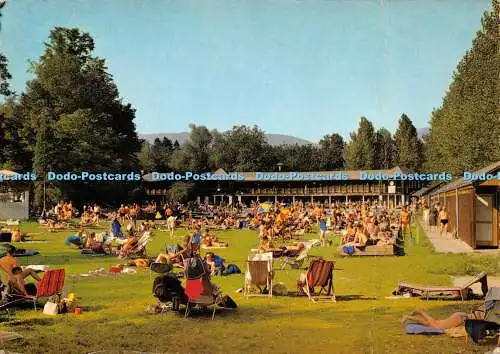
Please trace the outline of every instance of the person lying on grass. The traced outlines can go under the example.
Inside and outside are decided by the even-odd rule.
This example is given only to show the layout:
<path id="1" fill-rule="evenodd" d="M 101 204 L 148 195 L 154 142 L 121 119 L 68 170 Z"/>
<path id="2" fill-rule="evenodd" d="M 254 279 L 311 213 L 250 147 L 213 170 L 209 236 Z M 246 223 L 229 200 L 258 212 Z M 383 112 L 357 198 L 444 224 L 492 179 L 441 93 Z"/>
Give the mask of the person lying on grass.
<path id="1" fill-rule="evenodd" d="M 84 230 L 82 227 L 77 233 L 76 235 L 71 235 L 67 237 L 65 241 L 65 245 L 70 246 L 75 246 L 79 248 L 83 248 L 84 247 L 86 243 L 86 239 L 85 235 Z"/>
<path id="2" fill-rule="evenodd" d="M 204 233 L 202 234 L 201 241 L 201 245 L 205 247 L 228 247 L 228 244 L 224 242 L 219 241 L 216 236 L 216 235 L 210 233 L 208 229 L 205 229 Z"/>
<path id="3" fill-rule="evenodd" d="M 36 273 L 35 271 L 30 268 L 25 268 L 24 270 L 17 265 L 17 260 L 15 256 L 16 247 L 10 245 L 7 249 L 7 254 L 0 259 L 0 268 L 5 271 L 8 277 L 10 288 L 22 295 L 35 295 L 33 294 L 28 294 L 24 285 L 24 279 L 29 276 L 32 276 L 35 280 L 40 281 L 40 277 Z"/>
<path id="4" fill-rule="evenodd" d="M 423 310 L 417 310 L 408 315 L 403 316 L 401 323 L 403 324 L 414 323 L 425 326 L 438 329 L 442 329 L 444 330 L 454 328 L 463 325 L 466 319 L 476 319 L 476 317 L 472 315 L 468 314 L 464 312 L 456 312 L 451 315 L 447 318 L 442 320 L 436 319 L 431 316 Z"/>
<path id="5" fill-rule="evenodd" d="M 40 234 L 41 233 L 29 233 L 21 232 L 20 228 L 18 226 L 17 230 L 13 230 L 12 233 L 12 242 L 22 242 L 27 241 L 29 237 Z"/>
<path id="6" fill-rule="evenodd" d="M 188 235 L 189 236 L 185 236 L 183 243 L 180 245 L 176 245 L 176 248 L 167 247 L 167 253 L 161 253 L 156 257 L 155 263 L 176 264 L 182 265 L 182 259 L 191 256 L 192 252 L 193 252 L 192 247 L 192 243 L 191 241 L 192 237 Z"/>

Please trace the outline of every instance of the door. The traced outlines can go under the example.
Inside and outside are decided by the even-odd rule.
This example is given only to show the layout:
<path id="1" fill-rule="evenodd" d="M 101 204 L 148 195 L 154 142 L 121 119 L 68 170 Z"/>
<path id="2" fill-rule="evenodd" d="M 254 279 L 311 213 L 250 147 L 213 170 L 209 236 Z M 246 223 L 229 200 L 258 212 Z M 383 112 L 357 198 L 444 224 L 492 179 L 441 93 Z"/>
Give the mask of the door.
<path id="1" fill-rule="evenodd" d="M 476 219 L 475 223 L 476 239 L 476 245 L 481 246 L 496 246 L 496 240 L 493 239 L 493 209 L 494 195 L 476 195 Z"/>

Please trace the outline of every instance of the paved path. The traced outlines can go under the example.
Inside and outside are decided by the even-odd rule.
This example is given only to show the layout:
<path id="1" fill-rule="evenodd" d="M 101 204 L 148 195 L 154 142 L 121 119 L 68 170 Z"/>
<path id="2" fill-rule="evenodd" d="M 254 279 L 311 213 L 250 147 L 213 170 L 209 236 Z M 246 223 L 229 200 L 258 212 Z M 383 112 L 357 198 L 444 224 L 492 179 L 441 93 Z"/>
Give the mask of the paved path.
<path id="1" fill-rule="evenodd" d="M 447 236 L 440 236 L 439 231 L 435 226 L 432 230 L 425 230 L 425 227 L 421 226 L 428 238 L 432 244 L 436 252 L 441 253 L 471 253 L 475 251 L 467 244 L 461 240 L 452 238 L 451 234 L 449 232 Z M 418 217 L 418 222 L 423 226 L 423 221 Z"/>

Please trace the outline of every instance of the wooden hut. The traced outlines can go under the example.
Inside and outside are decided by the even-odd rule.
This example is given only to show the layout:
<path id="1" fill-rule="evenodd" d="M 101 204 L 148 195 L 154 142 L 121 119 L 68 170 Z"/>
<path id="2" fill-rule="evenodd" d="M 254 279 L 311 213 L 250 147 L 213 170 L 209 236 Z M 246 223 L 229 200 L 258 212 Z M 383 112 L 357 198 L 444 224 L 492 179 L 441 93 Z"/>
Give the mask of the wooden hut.
<path id="1" fill-rule="evenodd" d="M 433 203 L 438 203 L 446 208 L 449 215 L 449 230 L 462 240 L 474 248 L 489 247 L 498 248 L 500 235 L 500 178 L 500 161 L 472 173 L 476 178 L 472 179 L 464 173 L 464 177 L 447 184 L 438 189 L 431 192 L 430 195 Z"/>

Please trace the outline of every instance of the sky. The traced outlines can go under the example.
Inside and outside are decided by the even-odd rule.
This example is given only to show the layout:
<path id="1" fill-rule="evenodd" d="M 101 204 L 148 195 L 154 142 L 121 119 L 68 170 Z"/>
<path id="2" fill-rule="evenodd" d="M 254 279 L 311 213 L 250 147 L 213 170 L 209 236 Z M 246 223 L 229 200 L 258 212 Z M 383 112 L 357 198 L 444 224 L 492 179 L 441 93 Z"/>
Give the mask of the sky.
<path id="1" fill-rule="evenodd" d="M 56 26 L 77 27 L 92 35 L 96 44 L 95 54 L 104 58 L 124 100 L 135 106 L 137 131 L 143 133 L 176 132 L 188 131 L 188 123 L 194 123 L 223 131 L 240 124 L 257 125 L 267 133 L 286 134 L 316 142 L 325 134 L 338 133 L 346 137 L 357 128 L 361 116 L 366 116 L 377 128 L 384 127 L 394 132 L 401 114 L 406 113 L 418 129 L 427 126 L 432 110 L 440 105 L 458 62 L 470 47 L 476 31 L 480 29 L 482 13 L 491 9 L 491 0 L 272 0 L 7 0 L 1 18 L 0 48 L 8 57 L 14 90 L 21 93 L 31 76 L 27 71 L 29 59 L 39 59 L 51 28 Z"/>

